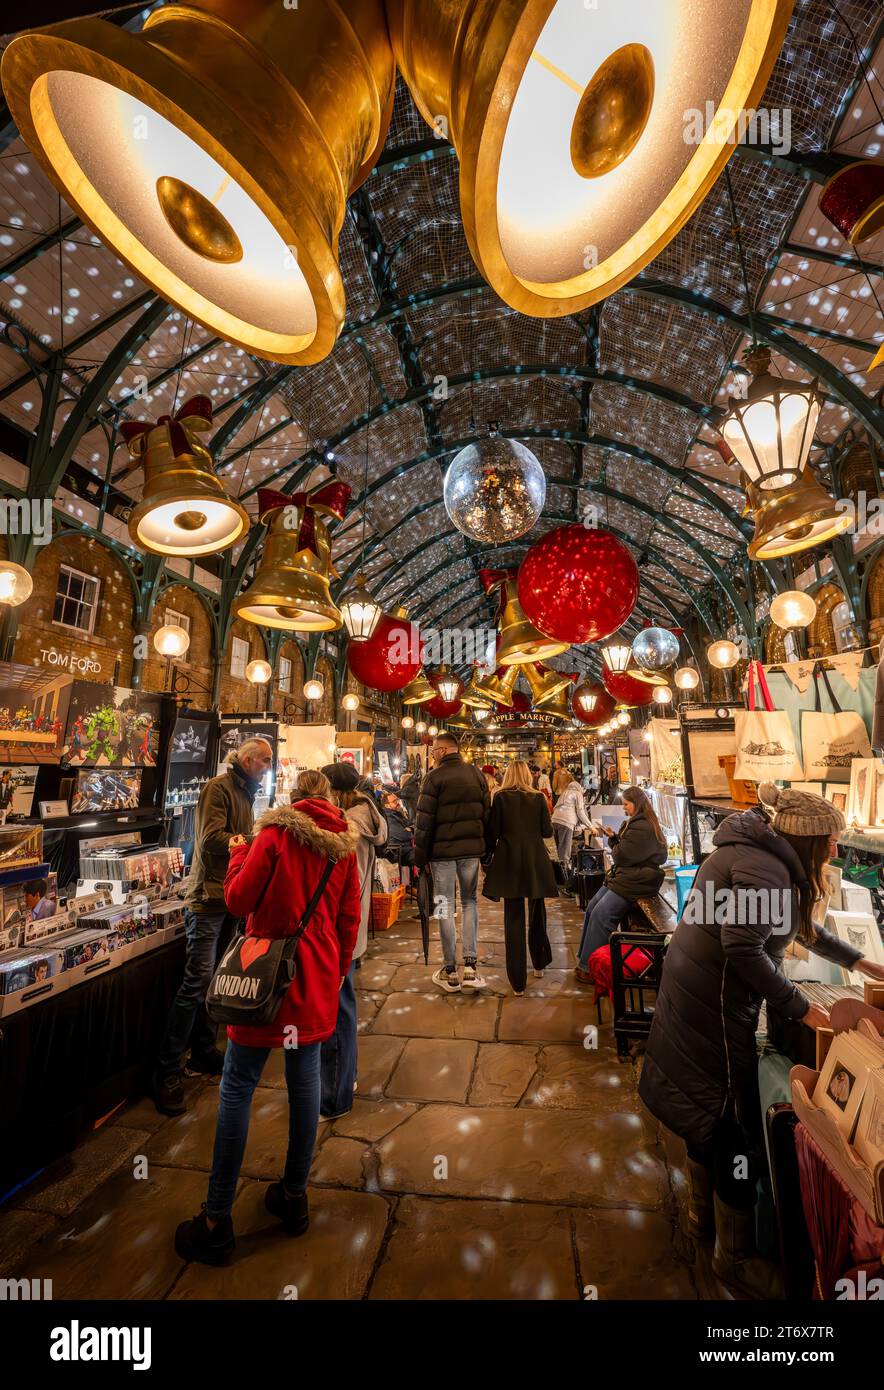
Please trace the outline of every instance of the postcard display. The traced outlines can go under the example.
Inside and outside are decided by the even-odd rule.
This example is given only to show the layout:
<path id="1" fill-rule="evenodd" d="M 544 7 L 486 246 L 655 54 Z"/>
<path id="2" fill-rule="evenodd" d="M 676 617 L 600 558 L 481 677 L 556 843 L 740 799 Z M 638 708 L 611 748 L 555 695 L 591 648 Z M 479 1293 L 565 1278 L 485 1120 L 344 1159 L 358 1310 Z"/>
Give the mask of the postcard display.
<path id="1" fill-rule="evenodd" d="M 215 773 L 217 736 L 217 723 L 214 716 L 194 713 L 179 713 L 171 733 L 164 794 L 164 809 L 169 829 L 168 837 L 171 843 L 184 846 L 192 841 L 196 806 L 202 789 Z"/>

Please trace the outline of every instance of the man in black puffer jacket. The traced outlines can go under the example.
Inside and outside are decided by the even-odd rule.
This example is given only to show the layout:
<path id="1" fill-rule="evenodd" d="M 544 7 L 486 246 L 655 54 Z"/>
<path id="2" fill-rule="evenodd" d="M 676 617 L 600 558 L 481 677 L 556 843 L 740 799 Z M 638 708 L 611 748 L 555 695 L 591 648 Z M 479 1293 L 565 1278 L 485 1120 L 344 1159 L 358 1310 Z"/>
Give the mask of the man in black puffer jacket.
<path id="1" fill-rule="evenodd" d="M 429 863 L 431 869 L 444 958 L 441 968 L 433 974 L 433 981 L 447 993 L 461 990 L 456 964 L 455 883 L 460 887 L 464 965 L 463 988 L 469 990 L 486 988 L 486 982 L 477 973 L 478 888 L 479 860 L 485 853 L 487 824 L 490 811 L 490 797 L 485 776 L 460 756 L 457 738 L 445 731 L 435 738 L 431 754 L 436 765 L 422 782 L 415 824 L 415 863 L 419 870 Z"/>

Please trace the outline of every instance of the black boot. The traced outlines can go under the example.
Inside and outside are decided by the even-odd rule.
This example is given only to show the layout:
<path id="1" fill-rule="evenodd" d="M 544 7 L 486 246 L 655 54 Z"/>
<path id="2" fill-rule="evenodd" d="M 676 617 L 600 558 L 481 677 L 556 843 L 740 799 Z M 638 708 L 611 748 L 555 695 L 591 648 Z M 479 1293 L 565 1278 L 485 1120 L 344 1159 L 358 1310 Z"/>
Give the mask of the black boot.
<path id="1" fill-rule="evenodd" d="M 705 1166 L 695 1160 L 687 1158 L 687 1170 L 690 1196 L 686 1222 L 689 1234 L 696 1240 L 709 1240 L 715 1236 L 715 1221 L 711 1177 Z"/>
<path id="2" fill-rule="evenodd" d="M 756 1251 L 754 1235 L 754 1209 L 741 1210 L 727 1206 L 715 1193 L 714 1208 L 716 1237 L 712 1265 L 713 1272 L 724 1282 L 758 1300 L 783 1300 L 785 1296 L 782 1275 L 779 1268 Z"/>
<path id="3" fill-rule="evenodd" d="M 284 1187 L 284 1183 L 280 1181 L 269 1186 L 265 1195 L 265 1208 L 280 1220 L 286 1233 L 291 1236 L 301 1236 L 307 1231 L 309 1223 L 308 1198 L 306 1192 L 298 1194 L 289 1194 Z"/>
<path id="4" fill-rule="evenodd" d="M 185 1067 L 185 1073 L 186 1077 L 207 1076 L 220 1076 L 223 1071 L 224 1061 L 224 1054 L 217 1049 L 213 1049 L 207 1053 L 200 1055 L 191 1052 Z"/>
<path id="5" fill-rule="evenodd" d="M 177 1227 L 175 1238 L 175 1248 L 180 1257 L 187 1261 L 216 1266 L 226 1263 L 236 1247 L 231 1216 L 221 1219 L 210 1229 L 207 1222 L 206 1208 L 204 1203 L 200 1213 L 190 1220 L 182 1223 Z"/>
<path id="6" fill-rule="evenodd" d="M 175 1116 L 185 1113 L 187 1107 L 185 1095 L 180 1074 L 176 1073 L 166 1074 L 155 1072 L 152 1081 L 152 1095 L 157 1109 L 162 1115 Z"/>

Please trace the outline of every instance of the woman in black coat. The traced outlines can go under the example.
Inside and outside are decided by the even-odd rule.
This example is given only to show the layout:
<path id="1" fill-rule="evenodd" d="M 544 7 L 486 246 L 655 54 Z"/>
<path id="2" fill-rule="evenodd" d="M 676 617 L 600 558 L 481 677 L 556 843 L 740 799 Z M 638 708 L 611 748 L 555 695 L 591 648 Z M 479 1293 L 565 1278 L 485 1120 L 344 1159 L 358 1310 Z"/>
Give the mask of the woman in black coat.
<path id="1" fill-rule="evenodd" d="M 483 895 L 493 900 L 504 899 L 505 954 L 507 975 L 515 995 L 523 995 L 527 980 L 525 905 L 527 899 L 529 921 L 527 942 L 535 975 L 540 976 L 553 959 L 547 932 L 545 898 L 559 896 L 551 859 L 543 840 L 553 836 L 550 815 L 545 795 L 532 789 L 531 773 L 527 763 L 515 760 L 507 769 L 501 786 L 492 800 L 486 847 L 493 856 L 485 877 Z"/>
<path id="2" fill-rule="evenodd" d="M 604 832 L 609 838 L 613 864 L 602 887 L 587 904 L 575 975 L 581 984 L 594 983 L 588 971 L 588 961 L 594 951 L 607 944 L 611 934 L 626 917 L 631 902 L 658 893 L 664 879 L 663 866 L 668 858 L 666 841 L 655 812 L 645 792 L 637 787 L 629 787 L 623 791 L 622 801 L 627 820 L 617 833 L 605 827 Z"/>
<path id="3" fill-rule="evenodd" d="M 812 1029 L 828 1025 L 828 1014 L 813 1005 L 787 977 L 781 964 L 787 946 L 796 936 L 814 953 L 875 978 L 884 978 L 884 970 L 812 922 L 812 911 L 823 894 L 822 874 L 844 823 L 842 813 L 821 797 L 764 784 L 758 789 L 762 802 L 777 809 L 772 824 L 763 806 L 728 817 L 714 834 L 715 850 L 700 867 L 666 958 L 638 1090 L 648 1110 L 687 1143 L 691 1199 L 688 1224 L 695 1237 L 717 1236 L 712 1266 L 720 1278 L 758 1297 L 777 1297 L 780 1286 L 778 1271 L 754 1252 L 754 1209 L 757 1178 L 766 1171 L 757 1069 L 756 1032 L 761 1001 L 785 1019 L 802 1020 Z"/>

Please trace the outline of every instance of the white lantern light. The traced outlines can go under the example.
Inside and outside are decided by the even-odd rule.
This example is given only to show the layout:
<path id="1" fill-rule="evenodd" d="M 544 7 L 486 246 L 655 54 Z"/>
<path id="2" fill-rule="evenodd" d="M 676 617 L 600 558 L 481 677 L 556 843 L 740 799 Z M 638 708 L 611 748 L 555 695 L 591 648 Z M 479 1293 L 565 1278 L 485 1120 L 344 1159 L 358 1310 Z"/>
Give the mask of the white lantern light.
<path id="1" fill-rule="evenodd" d="M 698 672 L 692 667 L 686 666 L 678 669 L 675 674 L 675 682 L 677 687 L 681 690 L 692 690 L 698 687 L 700 678 Z"/>
<path id="2" fill-rule="evenodd" d="M 770 616 L 775 625 L 784 630 L 808 627 L 814 620 L 817 610 L 817 604 L 812 595 L 794 589 L 778 595 L 771 601 Z"/>
<path id="3" fill-rule="evenodd" d="M 360 701 L 358 695 L 353 692 L 348 692 L 342 697 L 342 708 L 351 712 L 359 708 Z"/>
<path id="4" fill-rule="evenodd" d="M 422 734 L 426 733 L 427 729 L 427 724 L 423 721 L 418 721 L 415 726 L 415 729 L 418 734 Z"/>
<path id="5" fill-rule="evenodd" d="M 344 624 L 351 641 L 358 642 L 366 641 L 373 635 L 382 615 L 382 610 L 367 588 L 364 576 L 360 574 L 354 587 L 343 599 L 339 605 Z"/>
<path id="6" fill-rule="evenodd" d="M 266 660 L 260 659 L 256 659 L 247 664 L 245 674 L 247 679 L 250 683 L 258 685 L 266 685 L 270 680 L 272 676 L 272 668 Z"/>
<path id="7" fill-rule="evenodd" d="M 616 723 L 621 727 L 625 727 L 629 725 L 630 721 L 630 717 L 627 711 L 623 710 L 617 716 Z"/>
<path id="8" fill-rule="evenodd" d="M 435 678 L 435 685 L 441 699 L 447 703 L 454 703 L 458 698 L 463 687 L 459 678 L 445 666 L 439 668 Z"/>
<path id="9" fill-rule="evenodd" d="M 414 728 L 414 724 L 415 722 L 412 716 L 406 714 L 401 721 L 401 727 L 405 730 L 410 730 Z"/>
<path id="10" fill-rule="evenodd" d="M 707 649 L 707 658 L 711 666 L 717 669 L 726 670 L 735 667 L 740 659 L 740 652 L 736 644 L 729 640 L 725 639 L 711 643 Z"/>
<path id="11" fill-rule="evenodd" d="M 654 689 L 654 702 L 661 706 L 670 704 L 672 701 L 672 691 L 669 686 L 661 686 Z"/>
<path id="12" fill-rule="evenodd" d="M 23 566 L 5 560 L 0 563 L 0 603 L 13 607 L 18 607 L 29 598 L 33 590 L 33 582 L 30 574 Z"/>
<path id="13" fill-rule="evenodd" d="M 428 731 L 430 737 L 434 738 L 437 736 L 439 731 L 437 726 L 431 725 Z"/>
<path id="14" fill-rule="evenodd" d="M 628 669 L 632 654 L 631 645 L 625 643 L 621 640 L 614 639 L 614 641 L 602 647 L 602 654 L 606 667 L 613 673 L 623 673 Z"/>
<path id="15" fill-rule="evenodd" d="M 324 691 L 324 687 L 323 682 L 319 679 L 314 677 L 307 680 L 303 688 L 304 697 L 309 701 L 318 701 L 323 697 Z"/>
<path id="16" fill-rule="evenodd" d="M 746 362 L 753 376 L 744 398 L 731 398 L 727 415 L 721 427 L 721 433 L 750 482 L 765 490 L 775 490 L 794 483 L 806 465 L 823 401 L 815 381 L 809 385 L 786 380 L 770 373 L 771 349 L 755 346 L 746 353 Z"/>
<path id="17" fill-rule="evenodd" d="M 182 627 L 177 625 L 169 624 L 160 627 L 154 635 L 153 640 L 154 647 L 159 655 L 170 658 L 183 657 L 190 647 L 190 634 Z"/>

